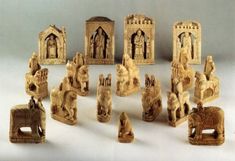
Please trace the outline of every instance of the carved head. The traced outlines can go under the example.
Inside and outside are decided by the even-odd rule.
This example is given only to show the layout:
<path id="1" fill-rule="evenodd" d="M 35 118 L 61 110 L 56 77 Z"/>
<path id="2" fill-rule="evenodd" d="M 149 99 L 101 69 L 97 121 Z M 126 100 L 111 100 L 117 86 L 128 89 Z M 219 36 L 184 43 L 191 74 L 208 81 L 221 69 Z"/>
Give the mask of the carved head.
<path id="1" fill-rule="evenodd" d="M 137 35 L 140 36 L 142 35 L 142 33 L 141 29 L 138 29 L 137 31 Z"/>
<path id="2" fill-rule="evenodd" d="M 103 34 L 103 31 L 101 27 L 99 27 L 98 30 L 98 34 L 101 35 Z"/>

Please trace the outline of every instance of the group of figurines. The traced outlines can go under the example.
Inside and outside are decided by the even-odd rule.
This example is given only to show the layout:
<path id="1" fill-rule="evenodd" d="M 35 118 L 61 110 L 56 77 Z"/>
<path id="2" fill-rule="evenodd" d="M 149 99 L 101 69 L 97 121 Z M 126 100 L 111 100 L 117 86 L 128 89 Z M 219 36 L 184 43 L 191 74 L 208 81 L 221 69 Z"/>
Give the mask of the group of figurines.
<path id="1" fill-rule="evenodd" d="M 87 96 L 89 91 L 89 79 L 88 64 L 114 64 L 114 21 L 104 17 L 93 17 L 86 21 L 85 50 L 85 55 L 77 52 L 71 61 L 66 60 L 66 33 L 64 28 L 61 30 L 52 25 L 46 30 L 39 34 L 39 54 L 33 53 L 29 61 L 29 71 L 25 76 L 25 89 L 27 94 L 31 96 L 29 103 L 25 105 L 17 105 L 11 111 L 10 118 L 10 142 L 32 142 L 39 143 L 45 141 L 45 126 L 46 116 L 41 100 L 49 95 L 47 79 L 48 77 L 48 69 L 42 68 L 40 64 L 61 64 L 67 62 L 66 67 L 67 74 L 62 80 L 59 86 L 50 91 L 51 111 L 51 117 L 56 120 L 66 124 L 72 125 L 77 124 L 78 120 L 77 115 L 77 95 L 83 96 Z M 215 65 L 212 56 L 207 56 L 205 63 L 203 72 L 195 72 L 189 64 L 201 64 L 201 27 L 198 22 L 185 22 L 177 22 L 173 27 L 173 60 L 171 64 L 171 89 L 167 94 L 167 108 L 169 124 L 174 127 L 188 120 L 188 139 L 191 144 L 204 145 L 218 145 L 224 143 L 224 114 L 222 108 L 211 106 L 207 107 L 203 107 L 203 103 L 210 101 L 219 97 L 219 80 L 215 75 Z M 154 63 L 154 46 L 155 24 L 153 20 L 143 15 L 130 15 L 125 18 L 124 28 L 124 53 L 122 59 L 122 63 L 116 65 L 116 95 L 121 96 L 127 96 L 140 91 L 140 77 L 139 70 L 136 64 L 150 64 Z M 145 74 L 145 86 L 142 92 L 142 120 L 148 122 L 155 121 L 163 109 L 160 81 L 153 75 Z M 97 89 L 97 120 L 100 122 L 109 122 L 112 115 L 112 74 L 105 76 L 101 73 L 98 78 Z M 134 141 L 134 135 L 130 120 L 125 112 L 122 112 L 119 119 L 118 142 L 128 143 Z M 193 100 L 198 106 L 191 110 L 189 90 L 194 86 L 194 95 Z M 21 128 L 26 127 L 32 128 L 30 132 L 26 132 Z M 204 130 L 215 130 L 211 133 L 205 133 Z"/>

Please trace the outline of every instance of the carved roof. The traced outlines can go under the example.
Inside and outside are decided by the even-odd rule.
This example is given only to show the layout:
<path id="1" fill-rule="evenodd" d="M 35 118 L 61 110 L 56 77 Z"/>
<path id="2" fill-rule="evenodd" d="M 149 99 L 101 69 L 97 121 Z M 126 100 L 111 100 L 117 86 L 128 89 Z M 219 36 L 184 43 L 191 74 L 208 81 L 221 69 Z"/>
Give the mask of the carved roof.
<path id="1" fill-rule="evenodd" d="M 87 20 L 87 22 L 96 21 L 112 21 L 112 20 L 106 17 L 100 16 L 94 16 L 96 17 L 91 17 L 91 18 Z"/>
<path id="2" fill-rule="evenodd" d="M 138 14 L 131 14 L 133 15 L 128 15 L 125 19 L 126 22 L 132 22 L 130 21 L 135 22 L 136 22 L 140 23 L 147 22 L 153 23 L 153 19 L 145 16 L 146 15 Z"/>
<path id="3" fill-rule="evenodd" d="M 200 28 L 201 27 L 199 22 L 193 21 L 183 21 L 179 22 L 176 22 L 174 25 L 175 28 Z"/>

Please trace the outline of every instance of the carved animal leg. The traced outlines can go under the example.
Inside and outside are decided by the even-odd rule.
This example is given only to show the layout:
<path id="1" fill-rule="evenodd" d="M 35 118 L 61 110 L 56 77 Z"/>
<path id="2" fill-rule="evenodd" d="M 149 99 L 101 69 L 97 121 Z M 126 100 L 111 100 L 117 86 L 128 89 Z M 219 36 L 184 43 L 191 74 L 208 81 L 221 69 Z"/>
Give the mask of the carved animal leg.
<path id="1" fill-rule="evenodd" d="M 31 125 L 32 135 L 34 137 L 41 137 L 39 135 L 38 126 L 37 125 L 33 125 L 32 127 Z"/>
<path id="2" fill-rule="evenodd" d="M 176 120 L 176 110 L 171 110 L 171 117 L 173 122 L 177 121 Z"/>

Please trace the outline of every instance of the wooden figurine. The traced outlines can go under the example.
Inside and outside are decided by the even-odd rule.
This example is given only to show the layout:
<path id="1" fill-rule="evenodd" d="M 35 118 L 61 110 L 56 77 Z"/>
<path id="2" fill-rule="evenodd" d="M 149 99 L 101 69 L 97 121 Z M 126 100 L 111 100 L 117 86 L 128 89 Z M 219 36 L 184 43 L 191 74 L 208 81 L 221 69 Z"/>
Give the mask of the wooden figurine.
<path id="1" fill-rule="evenodd" d="M 196 80 L 195 85 L 194 98 L 194 102 L 199 103 L 197 102 L 201 102 L 204 103 L 215 99 L 219 97 L 219 93 L 220 85 L 219 79 L 214 74 L 215 70 L 215 66 L 212 56 L 207 56 L 207 57 L 204 68 L 204 73 L 196 72 L 196 76 L 195 74 Z"/>
<path id="2" fill-rule="evenodd" d="M 125 18 L 124 25 L 124 53 L 127 54 L 134 60 L 135 64 L 154 64 L 155 58 L 154 52 L 155 36 L 155 24 L 154 20 L 150 18 L 143 15 L 137 14 L 131 14 L 133 15 L 129 15 Z"/>
<path id="3" fill-rule="evenodd" d="M 122 60 L 122 64 L 120 64 L 116 65 L 117 79 L 117 84 L 116 82 L 117 87 L 116 90 L 116 94 L 119 96 L 126 96 L 138 91 L 140 87 L 140 81 L 139 70 L 136 66 L 133 61 L 128 54 L 124 54 Z"/>
<path id="4" fill-rule="evenodd" d="M 133 141 L 134 139 L 134 134 L 132 130 L 132 126 L 128 117 L 126 113 L 124 112 L 122 112 L 120 116 L 119 123 L 118 138 L 119 142 L 124 143 L 129 143 Z"/>
<path id="5" fill-rule="evenodd" d="M 189 59 L 189 64 L 201 64 L 201 27 L 200 23 L 193 21 L 184 21 L 182 22 L 176 22 L 173 27 L 173 61 L 179 61 L 181 56 L 181 50 L 184 49 L 188 55 Z"/>
<path id="6" fill-rule="evenodd" d="M 12 108 L 10 114 L 10 125 L 9 138 L 12 143 L 41 143 L 45 142 L 45 135 L 46 117 L 45 110 L 39 98 L 36 102 L 32 96 L 28 104 L 17 105 Z M 28 131 L 24 131 L 26 130 L 22 129 L 26 127 L 28 127 L 32 130 Z"/>
<path id="7" fill-rule="evenodd" d="M 68 61 L 68 62 L 66 66 L 67 72 L 67 76 L 71 85 L 71 88 L 79 95 L 84 96 L 88 95 L 89 89 L 89 80 L 88 67 L 85 63 L 85 60 L 83 54 L 77 52 L 73 59 L 73 61 Z"/>
<path id="8" fill-rule="evenodd" d="M 39 33 L 39 43 L 38 41 L 39 47 L 39 63 L 42 64 L 62 64 L 66 63 L 66 32 L 64 27 L 62 27 L 62 29 L 57 28 L 55 25 L 50 25 L 47 29 Z"/>
<path id="9" fill-rule="evenodd" d="M 188 135 L 189 141 L 191 144 L 198 145 L 218 145 L 223 144 L 225 139 L 224 128 L 224 113 L 222 109 L 218 107 L 212 106 L 207 107 L 203 107 L 203 105 L 200 101 L 197 105 L 197 108 L 193 108 L 193 111 L 189 114 L 188 121 L 188 128 L 189 133 Z M 207 130 L 212 130 L 214 131 L 209 131 L 205 132 Z"/>
<path id="10" fill-rule="evenodd" d="M 46 68 L 41 69 L 41 65 L 40 67 L 38 60 L 38 57 L 36 53 L 33 53 L 31 58 L 29 60 L 29 71 L 25 76 L 26 81 L 25 84 L 26 93 L 29 95 L 34 97 L 38 99 L 40 98 L 44 98 L 48 96 L 48 84 L 47 80 L 48 76 L 48 69 Z"/>
<path id="11" fill-rule="evenodd" d="M 93 17 L 86 21 L 86 25 L 85 46 L 85 50 L 86 60 L 87 64 L 114 64 L 114 51 L 115 47 L 114 30 L 114 21 L 113 21 L 106 17 Z"/>
<path id="12" fill-rule="evenodd" d="M 190 109 L 189 94 L 187 91 L 183 91 L 183 86 L 181 81 L 175 81 L 176 83 L 175 84 L 174 91 L 168 92 L 168 99 L 167 104 L 168 116 L 169 124 L 174 127 L 187 120 L 187 117 L 189 113 Z"/>
<path id="13" fill-rule="evenodd" d="M 65 77 L 59 87 L 60 88 L 54 88 L 51 92 L 50 99 L 51 97 L 51 114 L 52 118 L 61 122 L 71 125 L 73 125 L 77 123 L 77 95 L 76 93 L 71 86 L 70 82 L 68 77 Z"/>
<path id="14" fill-rule="evenodd" d="M 149 122 L 154 121 L 158 115 L 159 115 L 162 110 L 162 99 L 161 94 L 160 81 L 155 79 L 154 75 L 149 76 L 147 73 L 145 76 L 145 87 L 143 92 L 142 93 L 142 104 L 143 108 L 142 119 Z"/>
<path id="15" fill-rule="evenodd" d="M 97 120 L 101 122 L 108 122 L 110 120 L 112 111 L 112 97 L 111 80 L 111 74 L 107 74 L 109 75 L 105 78 L 103 74 L 100 74 L 99 77 L 99 79 L 97 87 Z"/>

